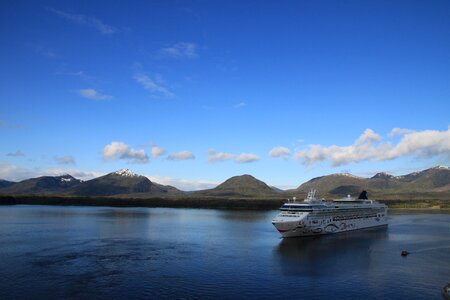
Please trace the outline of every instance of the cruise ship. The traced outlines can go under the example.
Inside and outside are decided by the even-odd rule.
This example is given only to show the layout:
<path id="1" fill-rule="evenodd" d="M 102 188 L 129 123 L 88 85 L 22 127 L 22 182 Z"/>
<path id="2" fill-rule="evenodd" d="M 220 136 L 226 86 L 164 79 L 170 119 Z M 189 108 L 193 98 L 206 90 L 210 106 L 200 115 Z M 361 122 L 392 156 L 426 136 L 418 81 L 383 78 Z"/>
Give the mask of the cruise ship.
<path id="1" fill-rule="evenodd" d="M 357 199 L 347 196 L 347 198 L 329 201 L 315 198 L 316 191 L 312 190 L 308 194 L 307 198 L 300 202 L 294 198 L 286 203 L 280 208 L 280 213 L 271 222 L 283 237 L 297 237 L 318 235 L 336 233 L 379 226 L 386 226 L 388 210 L 387 206 L 376 201 L 367 199 L 367 192 L 363 191 Z"/>

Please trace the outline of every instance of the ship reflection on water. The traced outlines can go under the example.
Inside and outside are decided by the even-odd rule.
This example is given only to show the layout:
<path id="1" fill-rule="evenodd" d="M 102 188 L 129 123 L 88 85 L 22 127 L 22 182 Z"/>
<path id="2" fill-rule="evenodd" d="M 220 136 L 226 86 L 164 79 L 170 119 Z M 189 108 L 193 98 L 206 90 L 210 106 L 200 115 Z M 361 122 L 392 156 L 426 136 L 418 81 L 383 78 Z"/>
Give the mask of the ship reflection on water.
<path id="1" fill-rule="evenodd" d="M 372 262 L 371 256 L 375 250 L 379 250 L 378 246 L 383 240 L 387 240 L 389 235 L 387 227 L 353 231 L 330 235 L 312 237 L 290 238 L 283 238 L 274 250 L 274 258 L 278 260 L 279 264 L 284 275 L 306 276 L 311 276 L 311 274 L 322 275 L 326 274 L 333 275 L 344 272 L 353 271 L 357 272 L 369 268 Z"/>

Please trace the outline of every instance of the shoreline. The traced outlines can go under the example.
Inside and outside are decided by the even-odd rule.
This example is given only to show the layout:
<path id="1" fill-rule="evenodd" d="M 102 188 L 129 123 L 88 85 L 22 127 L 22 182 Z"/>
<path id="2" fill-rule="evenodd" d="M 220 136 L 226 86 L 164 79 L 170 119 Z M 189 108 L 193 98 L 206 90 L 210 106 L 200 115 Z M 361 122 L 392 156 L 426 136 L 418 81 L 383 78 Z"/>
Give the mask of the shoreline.
<path id="1" fill-rule="evenodd" d="M 124 198 L 102 197 L 81 197 L 27 196 L 0 196 L 0 205 L 45 205 L 68 206 L 92 206 L 115 207 L 157 207 L 180 208 L 200 208 L 223 209 L 239 209 L 268 210 L 277 209 L 286 201 L 283 199 L 225 198 L 169 198 L 156 197 L 152 198 Z"/>
<path id="2" fill-rule="evenodd" d="M 395 208 L 397 207 L 390 208 L 389 206 L 389 211 L 392 212 L 416 212 L 434 212 L 438 213 L 441 212 L 445 212 L 450 213 L 450 208 L 436 208 L 432 207 L 416 208 L 411 207 L 411 208 L 406 207 L 400 208 Z"/>
<path id="3" fill-rule="evenodd" d="M 141 198 L 107 197 L 84 197 L 62 196 L 35 196 L 31 195 L 15 196 L 10 196 L 0 195 L 0 205 L 51 205 L 74 206 L 135 207 L 158 207 L 181 208 L 200 208 L 223 209 L 240 209 L 263 210 L 272 210 L 277 209 L 286 202 L 284 198 L 263 198 L 237 197 L 233 198 L 215 197 L 163 197 Z M 378 200 L 378 202 L 386 204 L 390 210 L 407 211 L 450 211 L 450 200 Z"/>

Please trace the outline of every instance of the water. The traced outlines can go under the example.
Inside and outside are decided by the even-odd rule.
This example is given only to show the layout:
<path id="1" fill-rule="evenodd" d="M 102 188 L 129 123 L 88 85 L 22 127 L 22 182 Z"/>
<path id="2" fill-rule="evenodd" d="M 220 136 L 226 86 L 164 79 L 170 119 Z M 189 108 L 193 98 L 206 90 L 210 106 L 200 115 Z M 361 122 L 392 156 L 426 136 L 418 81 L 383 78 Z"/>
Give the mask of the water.
<path id="1" fill-rule="evenodd" d="M 183 298 L 188 299 L 236 298 L 321 299 L 441 299 L 440 291 L 450 280 L 450 214 L 421 214 L 413 213 L 391 214 L 389 228 L 346 233 L 306 239 L 281 239 L 270 222 L 276 211 L 242 211 L 198 209 L 73 207 L 53 206 L 0 206 L 0 299 L 36 298 L 59 299 Z M 407 257 L 400 257 L 403 248 L 412 253 Z"/>

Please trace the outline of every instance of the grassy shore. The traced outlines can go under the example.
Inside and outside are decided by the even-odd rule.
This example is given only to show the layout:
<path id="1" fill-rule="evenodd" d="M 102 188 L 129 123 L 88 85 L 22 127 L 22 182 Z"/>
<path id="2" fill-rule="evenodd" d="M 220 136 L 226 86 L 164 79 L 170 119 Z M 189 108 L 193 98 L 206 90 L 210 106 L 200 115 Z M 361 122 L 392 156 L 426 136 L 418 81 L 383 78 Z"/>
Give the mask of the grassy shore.
<path id="1" fill-rule="evenodd" d="M 395 200 L 379 200 L 379 202 L 383 203 L 389 206 L 389 208 L 396 209 L 450 209 L 450 199 L 408 199 L 410 200 L 403 199 L 399 200 L 397 199 Z"/>
<path id="2" fill-rule="evenodd" d="M 192 208 L 210 208 L 233 209 L 245 209 L 266 210 L 277 209 L 285 202 L 285 198 L 261 198 L 239 197 L 191 197 L 187 196 L 179 197 L 126 198 L 122 197 L 82 197 L 60 196 L 42 196 L 25 195 L 21 196 L 0 196 L 0 204 L 7 205 L 21 204 L 38 205 L 67 205 L 90 206 L 138 207 L 169 207 Z M 380 200 L 380 202 L 387 204 L 389 208 L 398 209 L 428 209 L 432 210 L 441 209 L 450 209 L 450 200 L 436 200 L 429 199 L 425 200 Z"/>

